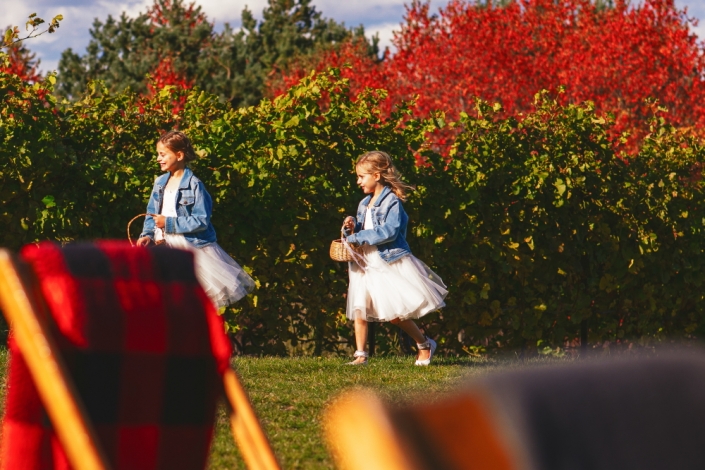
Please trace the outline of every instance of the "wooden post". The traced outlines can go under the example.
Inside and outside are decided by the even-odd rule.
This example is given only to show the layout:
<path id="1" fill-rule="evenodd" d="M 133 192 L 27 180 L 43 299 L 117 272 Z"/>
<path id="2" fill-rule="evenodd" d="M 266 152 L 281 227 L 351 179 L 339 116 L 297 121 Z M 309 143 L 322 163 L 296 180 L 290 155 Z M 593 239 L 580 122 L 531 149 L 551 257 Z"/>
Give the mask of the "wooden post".
<path id="1" fill-rule="evenodd" d="M 81 407 L 74 397 L 78 396 L 69 379 L 65 367 L 57 353 L 58 348 L 50 334 L 46 319 L 47 312 L 42 310 L 29 296 L 34 283 L 28 273 L 21 271 L 21 266 L 9 251 L 2 249 L 0 253 L 0 305 L 9 323 L 13 329 L 15 340 L 25 360 L 40 397 L 72 467 L 78 470 L 103 470 L 109 468 L 106 460 L 98 448 L 98 443 Z"/>
<path id="2" fill-rule="evenodd" d="M 246 394 L 234 370 L 228 369 L 223 375 L 225 393 L 230 407 L 230 421 L 233 435 L 249 470 L 279 470 L 280 468 L 265 434 Z"/>

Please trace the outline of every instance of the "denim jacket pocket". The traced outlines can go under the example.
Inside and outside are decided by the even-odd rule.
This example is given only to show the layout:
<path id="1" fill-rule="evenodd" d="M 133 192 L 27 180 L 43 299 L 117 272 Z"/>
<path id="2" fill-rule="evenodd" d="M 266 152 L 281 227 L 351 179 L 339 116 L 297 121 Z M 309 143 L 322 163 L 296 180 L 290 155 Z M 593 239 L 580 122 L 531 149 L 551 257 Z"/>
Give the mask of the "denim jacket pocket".
<path id="1" fill-rule="evenodd" d="M 195 196 L 193 191 L 191 190 L 181 191 L 181 196 L 179 202 L 179 204 L 186 206 L 195 204 Z"/>

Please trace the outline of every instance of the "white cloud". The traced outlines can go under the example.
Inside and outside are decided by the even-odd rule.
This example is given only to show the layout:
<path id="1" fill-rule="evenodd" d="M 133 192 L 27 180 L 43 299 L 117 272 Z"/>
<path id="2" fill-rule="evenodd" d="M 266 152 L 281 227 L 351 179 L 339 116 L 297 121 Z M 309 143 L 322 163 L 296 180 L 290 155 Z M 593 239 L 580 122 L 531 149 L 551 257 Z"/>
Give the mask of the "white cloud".
<path id="1" fill-rule="evenodd" d="M 239 25 L 242 11 L 246 6 L 253 13 L 256 18 L 261 18 L 263 9 L 267 6 L 268 0 L 237 0 L 228 2 L 221 0 L 200 0 L 198 3 L 206 13 L 211 21 L 215 20 L 216 24 L 222 24 L 227 22 L 233 25 Z"/>
<path id="2" fill-rule="evenodd" d="M 404 1 L 395 0 L 355 1 L 326 0 L 313 0 L 313 4 L 319 12 L 322 12 L 323 16 L 335 19 L 339 21 L 345 21 L 346 24 L 362 20 L 366 23 L 370 24 L 384 22 L 393 17 L 401 21 L 402 15 L 404 11 Z"/>
<path id="3" fill-rule="evenodd" d="M 396 22 L 392 23 L 371 24 L 365 27 L 366 35 L 370 38 L 376 34 L 379 36 L 379 45 L 380 51 L 384 51 L 384 49 L 388 47 L 392 53 L 396 51 L 392 43 L 392 41 L 394 32 L 400 30 L 400 22 Z"/>
<path id="4" fill-rule="evenodd" d="M 58 71 L 58 65 L 59 61 L 57 60 L 51 60 L 43 59 L 40 64 L 40 68 L 43 73 L 47 73 L 53 71 Z"/>

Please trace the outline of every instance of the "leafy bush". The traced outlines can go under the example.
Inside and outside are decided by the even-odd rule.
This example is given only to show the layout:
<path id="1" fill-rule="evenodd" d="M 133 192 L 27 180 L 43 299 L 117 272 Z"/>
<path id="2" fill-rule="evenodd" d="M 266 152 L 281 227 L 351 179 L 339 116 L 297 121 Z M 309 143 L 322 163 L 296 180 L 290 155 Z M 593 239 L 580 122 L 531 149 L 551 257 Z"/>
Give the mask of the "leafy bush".
<path id="1" fill-rule="evenodd" d="M 430 180 L 418 198 L 411 203 L 421 258 L 431 259 L 451 285 L 449 308 L 437 326 L 440 336 L 459 349 L 456 334 L 461 330 L 470 344 L 481 342 L 533 349 L 542 342 L 558 346 L 579 336 L 583 321 L 589 329 L 590 343 L 690 336 L 702 327 L 703 237 L 705 214 L 698 203 L 703 197 L 700 169 L 705 154 L 701 143 L 667 125 L 663 120 L 654 123 L 637 156 L 624 160 L 616 155 L 607 134 L 611 124 L 595 114 L 591 104 L 562 107 L 544 93 L 537 96 L 536 111 L 521 119 L 494 119 L 499 110 L 480 103 L 477 118 L 463 116 L 458 124 L 462 129 L 451 152 L 451 163 L 435 158 L 431 171 L 422 170 Z"/>
<path id="2" fill-rule="evenodd" d="M 353 334 L 344 319 L 347 268 L 328 259 L 328 243 L 338 235 L 343 216 L 352 213 L 362 195 L 355 186 L 353 160 L 364 151 L 379 148 L 392 154 L 409 181 L 420 186 L 406 206 L 411 218 L 409 242 L 416 255 L 434 268 L 449 285 L 448 308 L 421 321 L 427 330 L 455 352 L 472 345 L 536 348 L 539 342 L 556 346 L 576 338 L 581 324 L 589 326 L 591 342 L 697 336 L 702 333 L 702 231 L 705 215 L 697 203 L 703 197 L 699 171 L 705 154 L 699 141 L 657 120 L 637 156 L 622 160 L 608 138 L 612 123 L 598 117 L 590 104 L 563 106 L 546 94 L 538 94 L 534 111 L 519 118 L 500 119 L 501 110 L 478 101 L 477 116 L 462 115 L 459 121 L 446 123 L 440 114 L 421 120 L 413 117 L 412 105 L 403 105 L 388 118 L 380 110 L 385 91 L 368 89 L 352 97 L 337 70 L 307 77 L 277 99 L 237 110 L 202 91 L 165 88 L 153 97 L 140 97 L 128 91 L 111 94 L 98 82 L 77 103 L 56 103 L 52 97 L 53 76 L 32 86 L 0 72 L 0 192 L 5 226 L 0 243 L 13 249 L 40 239 L 70 240 L 125 237 L 125 223 L 144 209 L 157 169 L 153 155 L 158 132 L 177 126 L 191 136 L 201 157 L 193 167 L 215 200 L 214 221 L 221 245 L 251 271 L 260 288 L 225 314 L 242 352 L 284 354 L 295 351 L 318 354 L 348 345 Z M 453 127 L 449 161 L 434 149 L 429 135 Z M 173 115 L 174 102 L 184 109 Z"/>

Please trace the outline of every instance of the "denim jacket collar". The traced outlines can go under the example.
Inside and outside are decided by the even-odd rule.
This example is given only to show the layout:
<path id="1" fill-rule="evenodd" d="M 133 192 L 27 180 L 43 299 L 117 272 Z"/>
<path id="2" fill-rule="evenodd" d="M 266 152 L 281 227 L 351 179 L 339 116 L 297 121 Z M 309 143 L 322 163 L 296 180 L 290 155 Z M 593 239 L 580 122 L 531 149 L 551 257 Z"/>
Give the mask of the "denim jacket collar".
<path id="1" fill-rule="evenodd" d="M 188 189 L 190 186 L 190 182 L 191 178 L 194 174 L 188 166 L 186 166 L 179 185 L 179 189 Z"/>
<path id="2" fill-rule="evenodd" d="M 192 171 L 189 167 L 185 167 L 184 172 L 180 181 L 179 186 L 179 190 L 188 189 L 190 186 L 190 181 L 193 175 Z M 157 181 L 157 185 L 161 187 L 165 187 L 168 181 L 172 174 L 168 172 L 159 177 Z"/>
<path id="3" fill-rule="evenodd" d="M 379 207 L 383 200 L 391 191 L 390 187 L 386 186 L 385 185 L 380 195 L 377 199 L 373 205 L 373 207 Z M 370 195 L 366 197 L 366 199 L 362 201 L 365 206 L 369 206 L 369 202 L 370 202 L 373 195 Z"/>

